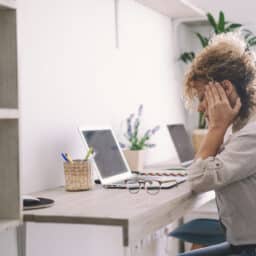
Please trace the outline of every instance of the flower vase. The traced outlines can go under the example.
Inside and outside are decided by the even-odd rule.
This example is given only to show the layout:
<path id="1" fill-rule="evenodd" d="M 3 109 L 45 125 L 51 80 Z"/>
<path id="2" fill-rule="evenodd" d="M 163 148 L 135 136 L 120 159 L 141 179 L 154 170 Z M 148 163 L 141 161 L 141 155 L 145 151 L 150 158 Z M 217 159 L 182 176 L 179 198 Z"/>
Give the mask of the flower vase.
<path id="1" fill-rule="evenodd" d="M 132 171 L 139 171 L 143 170 L 144 164 L 145 154 L 145 150 L 129 150 L 127 149 L 123 151 L 124 154 L 129 166 Z"/>

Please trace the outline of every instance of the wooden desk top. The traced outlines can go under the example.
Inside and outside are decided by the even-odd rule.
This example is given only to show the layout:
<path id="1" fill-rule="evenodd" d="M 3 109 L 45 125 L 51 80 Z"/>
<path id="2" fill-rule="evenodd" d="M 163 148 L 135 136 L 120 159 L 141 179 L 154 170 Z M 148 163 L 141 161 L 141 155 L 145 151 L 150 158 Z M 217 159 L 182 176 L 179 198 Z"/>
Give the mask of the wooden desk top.
<path id="1" fill-rule="evenodd" d="M 209 192 L 199 195 L 192 195 L 188 183 L 183 183 L 176 187 L 169 190 L 162 190 L 158 195 L 148 195 L 145 191 L 141 191 L 137 194 L 130 194 L 127 190 L 105 189 L 98 187 L 90 191 L 76 192 L 66 192 L 63 187 L 45 191 L 39 193 L 35 193 L 34 196 L 47 197 L 55 200 L 55 205 L 49 208 L 26 211 L 23 212 L 24 221 L 36 222 L 84 224 L 121 226 L 123 230 L 123 245 L 127 246 L 134 242 L 180 218 L 190 210 L 197 208 L 213 199 L 215 196 L 214 192 Z"/>

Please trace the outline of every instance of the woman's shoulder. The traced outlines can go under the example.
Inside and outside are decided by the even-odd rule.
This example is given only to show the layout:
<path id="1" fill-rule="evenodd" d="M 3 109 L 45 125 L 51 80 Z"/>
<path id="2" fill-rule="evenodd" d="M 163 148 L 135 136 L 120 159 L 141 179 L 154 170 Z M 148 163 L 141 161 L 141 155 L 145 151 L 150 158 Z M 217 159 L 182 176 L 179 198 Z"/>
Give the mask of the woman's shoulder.
<path id="1" fill-rule="evenodd" d="M 229 139 L 224 145 L 224 149 L 221 152 L 227 149 L 228 149 L 228 152 L 235 152 L 233 151 L 246 153 L 256 155 L 256 120 L 255 122 L 251 122 L 247 123 L 244 127 L 231 135 Z"/>
<path id="2" fill-rule="evenodd" d="M 244 136 L 246 135 L 250 136 L 248 135 L 255 136 L 256 138 L 256 120 L 255 120 L 248 122 L 243 128 L 238 131 L 234 133 L 233 134 L 234 137 Z"/>

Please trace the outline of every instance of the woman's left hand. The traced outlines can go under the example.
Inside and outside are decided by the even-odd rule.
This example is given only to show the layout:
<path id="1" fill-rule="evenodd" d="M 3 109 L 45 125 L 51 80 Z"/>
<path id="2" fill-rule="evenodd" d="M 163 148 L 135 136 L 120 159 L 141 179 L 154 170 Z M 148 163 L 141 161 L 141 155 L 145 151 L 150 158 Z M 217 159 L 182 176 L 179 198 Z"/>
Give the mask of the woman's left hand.
<path id="1" fill-rule="evenodd" d="M 241 103 L 240 98 L 237 98 L 235 105 L 232 107 L 228 98 L 222 86 L 218 83 L 214 83 L 206 86 L 206 90 L 205 94 L 207 105 L 207 113 L 209 120 L 208 119 L 209 123 L 208 129 L 214 128 L 218 128 L 226 130 L 233 121 L 238 114 L 239 112 L 241 107 Z"/>

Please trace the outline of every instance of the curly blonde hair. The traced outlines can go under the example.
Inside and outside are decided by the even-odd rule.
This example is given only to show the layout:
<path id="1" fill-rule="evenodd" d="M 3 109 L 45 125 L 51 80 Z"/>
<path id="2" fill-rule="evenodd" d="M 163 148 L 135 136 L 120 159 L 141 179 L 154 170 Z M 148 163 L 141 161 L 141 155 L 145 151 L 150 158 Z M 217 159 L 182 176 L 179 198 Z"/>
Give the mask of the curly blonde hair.
<path id="1" fill-rule="evenodd" d="M 212 38 L 208 46 L 201 51 L 195 58 L 185 76 L 185 88 L 184 95 L 188 105 L 197 97 L 197 92 L 195 88 L 195 82 L 200 81 L 207 83 L 211 81 L 221 82 L 224 80 L 229 80 L 234 86 L 241 100 L 242 106 L 238 116 L 243 119 L 248 117 L 252 108 L 256 105 L 255 98 L 256 73 L 255 58 L 254 52 L 248 49 L 246 43 L 239 33 L 229 33 L 217 35 Z"/>

